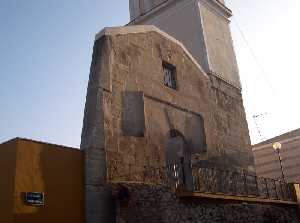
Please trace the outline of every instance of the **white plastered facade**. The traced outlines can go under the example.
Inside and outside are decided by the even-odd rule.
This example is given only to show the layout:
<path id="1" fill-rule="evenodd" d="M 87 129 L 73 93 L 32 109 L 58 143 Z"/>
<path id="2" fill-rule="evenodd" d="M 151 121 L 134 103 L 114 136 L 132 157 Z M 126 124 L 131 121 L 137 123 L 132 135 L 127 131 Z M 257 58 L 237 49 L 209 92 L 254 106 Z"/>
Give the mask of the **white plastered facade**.
<path id="1" fill-rule="evenodd" d="M 239 73 L 229 26 L 229 19 L 232 15 L 230 10 L 224 5 L 224 1 L 210 0 L 130 0 L 130 7 L 131 21 L 128 25 L 154 25 L 165 32 L 182 42 L 198 62 L 206 73 L 217 76 L 237 88 L 241 88 Z"/>

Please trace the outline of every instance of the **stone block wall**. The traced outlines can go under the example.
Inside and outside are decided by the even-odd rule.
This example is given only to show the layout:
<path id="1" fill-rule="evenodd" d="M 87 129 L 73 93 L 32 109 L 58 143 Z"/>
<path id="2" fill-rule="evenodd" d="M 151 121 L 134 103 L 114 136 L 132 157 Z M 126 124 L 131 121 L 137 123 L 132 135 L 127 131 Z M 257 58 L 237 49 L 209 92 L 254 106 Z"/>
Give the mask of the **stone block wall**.
<path id="1" fill-rule="evenodd" d="M 142 171 L 147 167 L 154 168 L 166 165 L 166 155 L 168 151 L 168 144 L 170 140 L 170 131 L 175 130 L 181 134 L 189 157 L 193 160 L 205 160 L 214 165 L 220 167 L 248 169 L 253 163 L 250 147 L 250 141 L 240 89 L 230 85 L 213 75 L 208 76 L 195 61 L 182 44 L 152 26 L 133 26 L 128 27 L 105 29 L 95 43 L 94 53 L 88 90 L 82 137 L 82 149 L 86 149 L 87 163 L 96 162 L 91 156 L 100 157 L 103 163 L 96 167 L 108 171 L 100 173 L 104 178 Z M 163 83 L 163 63 L 169 63 L 176 67 L 176 90 L 166 87 Z"/>
<path id="2" fill-rule="evenodd" d="M 157 185 L 153 185 L 127 183 L 115 184 L 113 187 L 116 192 L 123 187 L 127 188 L 129 192 L 129 199 L 123 200 L 116 199 L 117 204 L 117 223 L 202 223 L 284 223 L 299 223 L 299 219 L 297 206 L 273 205 L 257 203 L 250 203 L 234 202 L 215 200 L 188 199 L 180 199 L 171 191 L 166 187 Z"/>
<path id="3" fill-rule="evenodd" d="M 85 174 L 87 223 L 96 222 L 100 219 L 107 222 L 113 214 L 107 214 L 111 210 L 110 206 L 106 205 L 109 201 L 109 193 L 104 186 L 107 181 L 117 180 L 121 177 L 141 172 L 148 168 L 155 168 L 165 166 L 169 163 L 178 162 L 182 159 L 186 162 L 204 162 L 215 167 L 230 169 L 251 169 L 253 162 L 249 136 L 240 89 L 227 83 L 215 75 L 207 75 L 181 43 L 153 26 L 129 26 L 104 29 L 97 37 L 95 42 L 87 94 L 82 133 L 81 148 L 85 153 Z M 175 67 L 176 90 L 165 86 L 163 67 L 167 63 Z"/>
<path id="4" fill-rule="evenodd" d="M 225 169 L 233 169 L 237 166 L 242 167 L 241 169 L 248 170 L 252 172 L 255 170 L 253 166 L 254 160 L 251 148 L 251 143 L 249 135 L 248 126 L 246 119 L 246 115 L 243 104 L 241 90 L 233 86 L 219 77 L 213 74 L 210 74 L 211 85 L 210 85 L 212 100 L 213 111 L 212 116 L 213 124 L 215 127 L 213 134 L 214 134 L 214 147 L 218 149 L 216 155 L 212 155 L 207 159 L 220 168 Z"/>

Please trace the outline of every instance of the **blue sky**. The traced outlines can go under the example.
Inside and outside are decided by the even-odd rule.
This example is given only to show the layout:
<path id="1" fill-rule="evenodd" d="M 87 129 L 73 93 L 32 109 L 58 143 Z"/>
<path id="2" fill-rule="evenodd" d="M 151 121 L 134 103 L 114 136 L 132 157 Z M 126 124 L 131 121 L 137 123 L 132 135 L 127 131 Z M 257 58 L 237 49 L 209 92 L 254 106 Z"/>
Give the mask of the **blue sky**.
<path id="1" fill-rule="evenodd" d="M 128 16 L 127 4 L 119 5 L 120 13 L 113 10 L 116 5 L 115 2 L 109 1 L 91 0 L 87 1 L 79 0 L 42 0 L 1 0 L 0 5 L 0 103 L 0 142 L 18 136 L 25 137 L 73 146 L 79 146 L 86 90 L 93 45 L 94 34 L 105 26 L 110 26 L 127 23 Z"/>
<path id="2" fill-rule="evenodd" d="M 231 25 L 233 36 L 243 87 L 244 102 L 246 110 L 252 143 L 261 141 L 300 127 L 300 106 L 299 102 L 300 89 L 298 86 L 300 82 L 300 78 L 298 69 L 300 46 L 300 31 L 299 27 L 300 15 L 300 1 L 296 0 L 261 0 L 254 1 L 228 0 L 228 6 L 233 9 L 235 18 Z M 255 119 L 262 135 L 260 137 L 254 122 L 253 115 L 259 115 L 264 114 Z M 243 39 L 235 21 L 237 21 L 243 33 L 247 40 L 247 44 Z M 251 50 L 255 53 L 256 60 L 251 53 Z"/>
<path id="3" fill-rule="evenodd" d="M 74 0 L 0 0 L 0 142 L 19 136 L 60 144 L 77 147 L 79 146 L 87 84 L 92 53 L 94 35 L 104 27 L 109 26 L 124 25 L 129 21 L 128 1 Z M 298 53 L 300 49 L 298 42 L 300 36 L 297 22 L 300 18 L 297 14 L 300 9 L 300 4 L 298 0 L 275 0 L 253 1 L 228 0 L 228 6 L 232 8 L 239 24 L 258 59 L 262 65 L 268 78 L 264 78 L 261 71 L 252 56 L 236 25 L 232 23 L 233 36 L 244 90 L 243 91 L 252 142 L 262 140 L 258 134 L 252 118 L 253 114 L 268 113 L 257 120 L 265 139 L 286 131 L 300 127 L 300 121 L 298 115 L 300 111 L 297 101 L 299 77 L 297 75 Z M 277 110 L 277 102 L 280 106 Z"/>

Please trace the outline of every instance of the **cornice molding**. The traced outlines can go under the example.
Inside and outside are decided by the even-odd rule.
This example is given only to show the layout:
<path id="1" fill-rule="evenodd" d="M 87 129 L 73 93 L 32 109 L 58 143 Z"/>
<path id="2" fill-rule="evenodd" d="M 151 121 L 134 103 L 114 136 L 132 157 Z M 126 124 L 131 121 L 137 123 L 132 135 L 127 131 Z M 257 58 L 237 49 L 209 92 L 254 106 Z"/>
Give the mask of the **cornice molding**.
<path id="1" fill-rule="evenodd" d="M 229 18 L 232 17 L 232 11 L 224 5 L 224 4 L 217 0 L 198 0 L 199 2 L 208 7 L 216 14 L 221 17 L 222 17 L 226 20 L 229 21 Z"/>
<path id="2" fill-rule="evenodd" d="M 217 0 L 193 0 L 195 2 L 199 2 L 208 7 L 219 16 L 223 17 L 225 20 L 229 21 L 229 18 L 232 17 L 232 11 L 224 5 L 224 4 Z M 143 13 L 138 16 L 130 21 L 127 25 L 139 24 L 139 23 L 148 18 L 152 15 L 166 7 L 178 2 L 187 1 L 187 0 L 165 0 L 165 1 L 150 10 Z"/>

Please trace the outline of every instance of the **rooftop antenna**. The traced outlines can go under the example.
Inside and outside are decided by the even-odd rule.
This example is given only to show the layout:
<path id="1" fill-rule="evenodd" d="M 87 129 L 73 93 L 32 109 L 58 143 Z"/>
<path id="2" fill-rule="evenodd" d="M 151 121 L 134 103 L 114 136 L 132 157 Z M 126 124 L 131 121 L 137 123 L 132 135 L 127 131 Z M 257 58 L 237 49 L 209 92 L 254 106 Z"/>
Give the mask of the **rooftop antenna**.
<path id="1" fill-rule="evenodd" d="M 261 131 L 257 121 L 257 119 L 263 116 L 267 115 L 267 113 L 263 113 L 261 114 L 253 115 L 253 118 L 256 128 L 261 140 L 264 141 L 266 138 L 263 136 L 262 131 Z"/>

